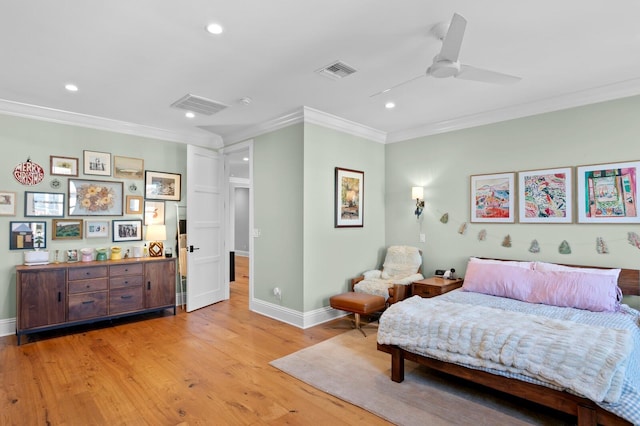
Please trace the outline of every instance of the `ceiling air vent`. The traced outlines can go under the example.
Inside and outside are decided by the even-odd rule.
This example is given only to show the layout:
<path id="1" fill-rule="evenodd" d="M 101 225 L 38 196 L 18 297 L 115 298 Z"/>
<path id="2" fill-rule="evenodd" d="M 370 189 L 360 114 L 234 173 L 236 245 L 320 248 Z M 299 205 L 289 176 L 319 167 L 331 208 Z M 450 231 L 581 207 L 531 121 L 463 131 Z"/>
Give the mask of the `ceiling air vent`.
<path id="1" fill-rule="evenodd" d="M 316 71 L 318 74 L 334 79 L 340 79 L 348 76 L 356 72 L 356 69 L 340 61 L 337 61 L 333 63 Z"/>
<path id="2" fill-rule="evenodd" d="M 227 106 L 212 100 L 190 94 L 187 94 L 172 104 L 170 107 L 182 109 L 200 114 L 208 115 L 212 115 L 228 107 Z"/>

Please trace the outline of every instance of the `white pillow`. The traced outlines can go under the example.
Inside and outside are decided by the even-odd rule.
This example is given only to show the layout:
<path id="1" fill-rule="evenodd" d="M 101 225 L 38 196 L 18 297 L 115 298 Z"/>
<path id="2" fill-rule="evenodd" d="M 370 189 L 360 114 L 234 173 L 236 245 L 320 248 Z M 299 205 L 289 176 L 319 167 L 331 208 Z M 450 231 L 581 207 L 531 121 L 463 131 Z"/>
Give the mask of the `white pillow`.
<path id="1" fill-rule="evenodd" d="M 469 262 L 472 263 L 490 264 L 497 265 L 505 265 L 519 267 L 525 269 L 533 270 L 535 262 L 529 261 L 514 261 L 491 259 L 483 259 L 475 257 L 470 257 Z"/>
<path id="2" fill-rule="evenodd" d="M 617 279 L 619 275 L 621 270 L 620 268 L 614 269 L 585 268 L 568 266 L 551 263 L 540 262 L 535 262 L 534 268 L 536 271 L 549 272 L 570 272 L 589 273 L 593 274 L 613 276 Z"/>

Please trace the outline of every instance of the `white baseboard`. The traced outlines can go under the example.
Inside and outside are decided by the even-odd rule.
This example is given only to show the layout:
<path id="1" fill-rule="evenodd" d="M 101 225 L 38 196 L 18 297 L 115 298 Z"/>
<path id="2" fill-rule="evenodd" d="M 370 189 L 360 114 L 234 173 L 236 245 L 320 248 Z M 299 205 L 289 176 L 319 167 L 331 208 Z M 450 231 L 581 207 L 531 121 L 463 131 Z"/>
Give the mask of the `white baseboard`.
<path id="1" fill-rule="evenodd" d="M 4 319 L 0 320 L 0 336 L 4 336 L 13 335 L 16 333 L 16 318 L 11 318 L 7 319 Z"/>
<path id="2" fill-rule="evenodd" d="M 332 320 L 347 315 L 342 311 L 336 310 L 330 307 L 325 307 L 304 313 L 272 303 L 257 299 L 253 299 L 250 303 L 250 310 L 257 313 L 297 327 L 304 329 L 312 327 Z"/>

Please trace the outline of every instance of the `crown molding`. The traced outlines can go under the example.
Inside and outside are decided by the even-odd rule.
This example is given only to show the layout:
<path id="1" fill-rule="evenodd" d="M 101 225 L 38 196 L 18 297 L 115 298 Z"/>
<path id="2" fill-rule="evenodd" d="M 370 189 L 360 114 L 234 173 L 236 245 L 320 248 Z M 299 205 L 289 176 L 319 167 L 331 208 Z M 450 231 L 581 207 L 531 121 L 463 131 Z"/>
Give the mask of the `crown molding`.
<path id="1" fill-rule="evenodd" d="M 310 123 L 319 125 L 346 133 L 381 143 L 385 143 L 387 138 L 387 133 L 367 126 L 326 113 L 309 107 L 303 107 L 305 123 Z"/>
<path id="2" fill-rule="evenodd" d="M 206 135 L 186 134 L 163 129 L 95 116 L 61 110 L 0 99 L 0 113 L 9 115 L 61 124 L 71 125 L 132 135 L 181 143 L 196 145 L 209 148 L 222 148 L 222 139 L 218 134 Z"/>
<path id="3" fill-rule="evenodd" d="M 519 105 L 466 116 L 440 122 L 428 124 L 407 130 L 388 133 L 387 143 L 392 143 L 479 126 L 561 110 L 633 96 L 640 94 L 640 79 L 631 79 L 585 90 L 569 93 Z"/>
<path id="4" fill-rule="evenodd" d="M 315 124 L 332 129 L 382 143 L 386 142 L 386 133 L 382 131 L 348 120 L 309 107 L 303 106 L 295 111 L 278 118 L 263 123 L 245 130 L 235 133 L 224 138 L 225 145 L 229 145 L 292 125 L 301 122 Z"/>
<path id="5" fill-rule="evenodd" d="M 234 133 L 224 137 L 224 145 L 230 145 L 270 132 L 298 123 L 302 122 L 304 118 L 302 109 L 297 109 L 297 110 L 279 117 Z"/>

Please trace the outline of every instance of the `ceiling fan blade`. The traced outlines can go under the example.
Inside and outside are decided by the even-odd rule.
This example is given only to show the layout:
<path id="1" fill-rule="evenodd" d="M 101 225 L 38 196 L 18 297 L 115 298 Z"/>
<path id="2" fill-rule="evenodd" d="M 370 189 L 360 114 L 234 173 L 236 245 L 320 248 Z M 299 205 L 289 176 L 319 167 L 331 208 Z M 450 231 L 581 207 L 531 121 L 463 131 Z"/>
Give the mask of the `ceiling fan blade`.
<path id="1" fill-rule="evenodd" d="M 514 76 L 497 72 L 465 65 L 461 65 L 460 70 L 455 77 L 461 79 L 471 80 L 496 84 L 503 84 L 503 85 L 516 83 L 522 79 L 521 77 Z"/>
<path id="2" fill-rule="evenodd" d="M 458 58 L 466 27 L 467 22 L 466 19 L 456 13 L 454 13 L 448 30 L 443 39 L 443 44 L 439 56 L 440 59 L 448 60 L 452 62 L 457 62 Z"/>
<path id="3" fill-rule="evenodd" d="M 425 77 L 426 73 L 425 75 L 424 73 L 417 76 L 403 82 L 390 87 L 383 90 L 370 95 L 370 97 L 374 97 L 391 91 L 392 90 L 404 85 L 412 82 L 420 78 Z"/>

